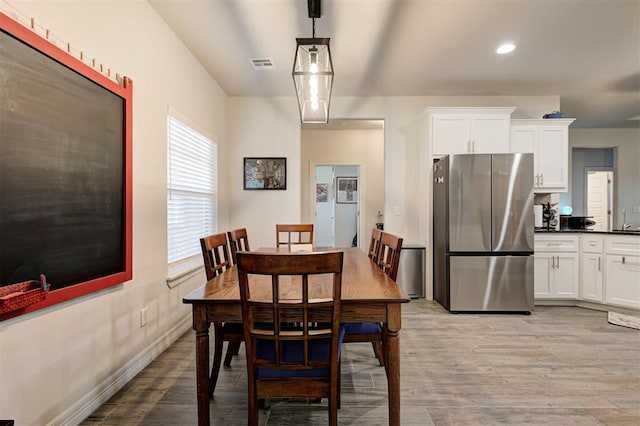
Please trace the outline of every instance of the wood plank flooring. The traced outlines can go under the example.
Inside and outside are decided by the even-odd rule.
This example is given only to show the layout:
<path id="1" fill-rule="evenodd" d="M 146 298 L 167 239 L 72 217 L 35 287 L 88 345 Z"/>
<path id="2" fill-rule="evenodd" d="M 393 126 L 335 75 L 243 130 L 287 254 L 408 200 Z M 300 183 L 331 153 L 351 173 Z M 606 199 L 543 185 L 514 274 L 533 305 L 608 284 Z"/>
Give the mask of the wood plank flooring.
<path id="1" fill-rule="evenodd" d="M 607 313 L 575 307 L 539 307 L 530 315 L 450 314 L 436 303 L 420 299 L 403 306 L 403 325 L 401 333 L 401 405 L 402 425 L 640 425 L 640 331 L 607 323 Z M 196 395 L 194 349 L 195 333 L 190 330 L 112 398 L 81 424 L 88 425 L 196 425 Z M 340 425 L 387 425 L 387 395 L 384 368 L 378 367 L 370 344 L 349 344 L 344 346 L 342 364 L 342 406 L 338 413 Z M 244 372 L 244 346 L 230 367 L 221 371 L 214 399 L 210 403 L 212 425 L 246 425 L 246 376 Z M 326 400 L 319 403 L 297 400 L 267 400 L 266 409 L 261 412 L 261 425 L 323 425 L 327 423 Z"/>

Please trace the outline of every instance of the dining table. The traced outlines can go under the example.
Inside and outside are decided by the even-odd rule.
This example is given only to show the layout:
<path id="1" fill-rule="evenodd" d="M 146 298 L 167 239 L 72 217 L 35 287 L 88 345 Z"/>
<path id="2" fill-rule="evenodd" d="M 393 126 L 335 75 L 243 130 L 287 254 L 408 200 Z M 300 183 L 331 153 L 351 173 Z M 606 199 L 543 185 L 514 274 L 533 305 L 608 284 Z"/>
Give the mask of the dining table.
<path id="1" fill-rule="evenodd" d="M 323 249 L 313 248 L 311 251 L 338 250 L 344 253 L 343 262 L 340 322 L 379 322 L 383 324 L 382 336 L 387 387 L 389 425 L 400 425 L 400 349 L 401 305 L 410 301 L 407 293 L 390 278 L 360 249 L 355 247 L 341 249 Z M 242 321 L 237 269 L 234 265 L 205 284 L 193 290 L 183 298 L 183 303 L 192 305 L 193 328 L 196 333 L 195 351 L 196 355 L 197 407 L 199 425 L 210 425 L 209 400 L 211 393 L 209 387 L 210 356 L 209 351 L 209 331 L 211 323 L 220 323 L 232 321 Z M 287 247 L 270 247 L 254 250 L 260 252 L 280 253 L 293 251 Z"/>

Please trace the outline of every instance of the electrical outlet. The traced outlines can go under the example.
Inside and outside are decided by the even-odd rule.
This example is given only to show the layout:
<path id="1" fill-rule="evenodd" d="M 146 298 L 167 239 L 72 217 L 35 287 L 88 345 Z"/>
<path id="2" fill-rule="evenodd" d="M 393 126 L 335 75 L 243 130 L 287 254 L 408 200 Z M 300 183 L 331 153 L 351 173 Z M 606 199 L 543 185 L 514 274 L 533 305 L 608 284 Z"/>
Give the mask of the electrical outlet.
<path id="1" fill-rule="evenodd" d="M 397 216 L 401 215 L 400 214 L 400 207 L 398 206 L 394 206 L 393 209 L 393 214 Z"/>
<path id="2" fill-rule="evenodd" d="M 635 213 L 640 213 L 640 206 L 633 206 L 632 208 L 632 212 Z"/>
<path id="3" fill-rule="evenodd" d="M 145 307 L 140 310 L 140 326 L 141 328 L 147 325 L 148 319 L 147 317 L 148 309 L 149 308 Z"/>

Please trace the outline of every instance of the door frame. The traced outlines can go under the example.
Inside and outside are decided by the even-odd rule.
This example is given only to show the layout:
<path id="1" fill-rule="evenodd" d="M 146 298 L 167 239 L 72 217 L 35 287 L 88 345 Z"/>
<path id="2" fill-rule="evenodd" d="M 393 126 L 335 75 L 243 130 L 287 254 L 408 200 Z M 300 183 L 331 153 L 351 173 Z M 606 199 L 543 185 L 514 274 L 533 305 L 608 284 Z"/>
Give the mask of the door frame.
<path id="1" fill-rule="evenodd" d="M 332 167 L 349 166 L 358 168 L 358 193 L 356 230 L 358 243 L 357 246 L 361 248 L 363 240 L 362 235 L 362 218 L 366 216 L 366 193 L 365 164 L 359 162 L 343 161 L 345 162 L 336 161 L 324 162 L 326 161 L 318 162 L 310 161 L 309 166 L 309 211 L 314 224 L 316 223 L 316 203 L 315 198 L 316 182 L 315 171 L 317 166 L 327 166 Z M 335 243 L 335 235 L 334 237 L 334 245 Z"/>

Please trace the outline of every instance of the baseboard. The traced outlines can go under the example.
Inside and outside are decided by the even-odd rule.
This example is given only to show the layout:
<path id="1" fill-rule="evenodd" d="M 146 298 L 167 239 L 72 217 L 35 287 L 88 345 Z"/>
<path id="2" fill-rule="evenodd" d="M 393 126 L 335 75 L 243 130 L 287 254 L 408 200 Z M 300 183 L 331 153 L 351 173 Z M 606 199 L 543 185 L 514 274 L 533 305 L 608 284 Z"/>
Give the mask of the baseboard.
<path id="1" fill-rule="evenodd" d="M 77 425 L 83 421 L 127 384 L 132 379 L 181 336 L 192 326 L 191 313 L 144 350 L 100 383 L 91 391 L 47 424 L 47 426 L 68 425 Z"/>

